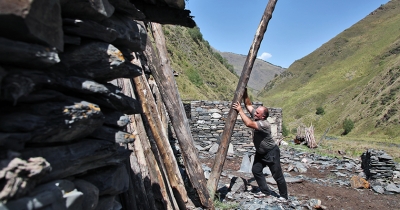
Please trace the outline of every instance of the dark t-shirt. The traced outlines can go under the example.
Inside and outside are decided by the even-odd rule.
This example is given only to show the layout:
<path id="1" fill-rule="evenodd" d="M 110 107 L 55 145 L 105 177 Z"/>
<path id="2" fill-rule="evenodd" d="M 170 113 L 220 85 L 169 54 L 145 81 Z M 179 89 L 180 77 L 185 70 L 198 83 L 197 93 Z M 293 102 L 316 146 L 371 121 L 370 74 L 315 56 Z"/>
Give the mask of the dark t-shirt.
<path id="1" fill-rule="evenodd" d="M 275 146 L 276 144 L 272 137 L 271 132 L 271 127 L 269 122 L 265 119 L 266 120 L 260 120 L 256 121 L 258 128 L 259 129 L 254 129 L 253 138 L 253 142 L 256 149 L 257 153 L 264 154 L 265 154 Z M 255 109 L 253 109 L 251 116 L 254 120 L 254 117 Z"/>

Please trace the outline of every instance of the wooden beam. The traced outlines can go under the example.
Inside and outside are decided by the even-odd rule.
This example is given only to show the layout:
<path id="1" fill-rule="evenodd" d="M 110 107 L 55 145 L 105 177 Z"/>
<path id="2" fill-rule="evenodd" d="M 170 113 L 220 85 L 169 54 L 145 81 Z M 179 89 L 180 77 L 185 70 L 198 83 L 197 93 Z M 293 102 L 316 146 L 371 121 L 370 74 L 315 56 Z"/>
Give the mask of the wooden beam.
<path id="1" fill-rule="evenodd" d="M 187 194 L 182 177 L 179 170 L 176 159 L 174 155 L 170 144 L 169 143 L 168 136 L 160 118 L 158 109 L 150 88 L 147 82 L 146 78 L 144 74 L 141 76 L 133 78 L 137 93 L 141 102 L 144 116 L 144 120 L 148 123 L 158 148 L 163 160 L 170 184 L 172 188 L 177 202 L 181 209 L 186 209 L 186 204 L 188 200 Z"/>
<path id="2" fill-rule="evenodd" d="M 157 55 L 153 50 L 150 40 L 149 39 L 146 48 L 145 53 L 149 62 L 152 66 L 150 69 L 159 89 L 170 118 L 173 127 L 176 133 L 177 138 L 179 142 L 184 160 L 186 170 L 193 187 L 196 191 L 203 206 L 209 209 L 214 209 L 213 204 L 206 187 L 206 181 L 203 170 L 197 156 L 198 152 L 194 145 L 194 141 L 192 136 L 187 118 L 185 112 L 174 77 L 173 72 L 168 61 L 164 35 L 160 24 L 155 23 L 151 23 L 151 28 L 155 42 L 157 51 Z"/>
<path id="3" fill-rule="evenodd" d="M 267 27 L 268 23 L 272 16 L 272 13 L 275 7 L 277 0 L 269 0 L 268 4 L 265 10 L 260 23 L 256 32 L 255 37 L 251 46 L 244 65 L 241 76 L 238 83 L 232 103 L 236 102 L 241 100 L 243 96 L 244 90 L 247 85 L 257 53 Z M 215 194 L 220 175 L 224 164 L 228 149 L 232 132 L 237 118 L 237 111 L 231 108 L 226 119 L 225 128 L 221 136 L 221 140 L 211 172 L 207 185 L 210 195 L 214 195 Z"/>

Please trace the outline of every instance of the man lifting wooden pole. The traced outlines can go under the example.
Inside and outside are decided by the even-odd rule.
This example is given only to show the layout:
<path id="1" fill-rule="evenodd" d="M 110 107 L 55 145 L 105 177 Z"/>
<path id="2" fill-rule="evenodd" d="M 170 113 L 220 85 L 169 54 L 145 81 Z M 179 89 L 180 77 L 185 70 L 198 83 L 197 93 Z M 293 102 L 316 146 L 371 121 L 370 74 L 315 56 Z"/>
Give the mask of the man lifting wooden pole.
<path id="1" fill-rule="evenodd" d="M 269 1 L 265 10 L 258 28 L 256 32 L 255 37 L 251 46 L 244 65 L 234 96 L 232 103 L 239 101 L 242 99 L 244 91 L 247 85 L 257 53 L 266 30 L 269 21 L 272 17 L 272 13 L 275 7 L 277 0 L 269 0 Z M 231 135 L 237 118 L 237 113 L 235 109 L 230 109 L 226 121 L 224 130 L 222 134 L 220 143 L 209 179 L 207 183 L 207 187 L 209 191 L 210 196 L 214 197 L 218 183 L 221 172 L 224 164 L 228 149 Z"/>

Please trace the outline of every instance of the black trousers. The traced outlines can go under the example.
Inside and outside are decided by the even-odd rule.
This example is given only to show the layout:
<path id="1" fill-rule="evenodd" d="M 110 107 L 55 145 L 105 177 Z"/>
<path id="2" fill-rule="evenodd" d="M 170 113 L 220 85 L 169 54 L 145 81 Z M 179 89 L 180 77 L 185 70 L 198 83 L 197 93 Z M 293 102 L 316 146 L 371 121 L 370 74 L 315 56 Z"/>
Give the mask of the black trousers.
<path id="1" fill-rule="evenodd" d="M 252 172 L 257 183 L 261 191 L 262 192 L 267 195 L 271 195 L 271 191 L 268 186 L 265 177 L 263 173 L 263 168 L 268 166 L 271 172 L 273 177 L 277 183 L 278 188 L 280 196 L 287 199 L 288 197 L 286 181 L 285 181 L 281 167 L 280 160 L 280 150 L 278 146 L 276 146 L 265 154 L 261 154 L 257 153 L 255 155 L 254 162 L 252 168 Z"/>

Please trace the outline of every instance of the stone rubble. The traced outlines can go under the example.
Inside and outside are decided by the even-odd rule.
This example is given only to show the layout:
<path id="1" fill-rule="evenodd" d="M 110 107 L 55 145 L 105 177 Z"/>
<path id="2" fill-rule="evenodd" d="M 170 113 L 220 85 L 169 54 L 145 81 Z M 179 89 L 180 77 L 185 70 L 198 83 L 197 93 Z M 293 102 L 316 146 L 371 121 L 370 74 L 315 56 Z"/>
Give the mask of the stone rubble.
<path id="1" fill-rule="evenodd" d="M 361 166 L 361 160 L 351 158 L 344 156 L 342 158 L 321 156 L 316 154 L 303 152 L 289 147 L 281 147 L 281 161 L 286 181 L 292 183 L 297 183 L 306 181 L 325 186 L 340 186 L 357 188 L 357 190 L 372 190 L 377 193 L 382 194 L 389 194 L 400 193 L 400 170 L 399 163 L 394 163 L 393 172 L 393 177 L 386 179 L 368 179 Z M 311 198 L 307 200 L 302 200 L 294 195 L 289 195 L 288 201 L 282 201 L 273 196 L 261 198 L 257 198 L 251 193 L 252 189 L 251 182 L 255 182 L 251 173 L 252 155 L 248 156 L 249 152 L 243 156 L 241 167 L 238 171 L 223 171 L 218 187 L 218 192 L 222 202 L 230 202 L 239 203 L 238 209 L 242 210 L 263 209 L 326 209 L 322 201 L 315 198 Z M 290 172 L 304 173 L 311 168 L 316 168 L 322 172 L 328 169 L 334 176 L 327 178 L 313 178 L 302 175 L 292 176 Z M 276 183 L 267 170 L 264 170 L 269 187 L 275 192 L 279 192 L 276 187 Z M 212 158 L 214 154 L 204 151 L 199 151 L 199 158 Z M 205 174 L 209 174 L 212 169 L 204 164 L 203 169 Z M 224 177 L 230 179 L 230 183 L 225 183 L 221 181 Z M 357 181 L 362 185 L 353 185 Z M 382 157 L 389 159 L 388 154 Z"/>

